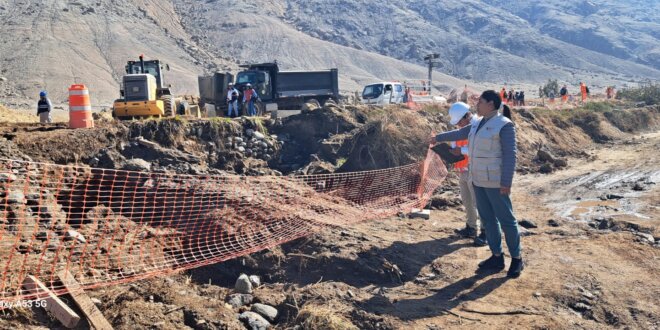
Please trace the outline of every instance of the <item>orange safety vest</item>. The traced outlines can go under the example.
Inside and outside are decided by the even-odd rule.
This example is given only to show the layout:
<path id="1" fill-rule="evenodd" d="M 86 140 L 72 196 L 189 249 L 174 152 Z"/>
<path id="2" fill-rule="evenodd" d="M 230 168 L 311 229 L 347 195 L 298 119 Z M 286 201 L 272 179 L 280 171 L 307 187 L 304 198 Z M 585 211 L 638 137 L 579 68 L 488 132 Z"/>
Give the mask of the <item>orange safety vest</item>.
<path id="1" fill-rule="evenodd" d="M 464 155 L 465 158 L 461 161 L 455 163 L 454 165 L 454 169 L 459 172 L 463 172 L 468 170 L 468 164 L 469 160 L 467 155 Z M 451 143 L 452 147 L 457 148 L 468 146 L 468 141 L 467 139 L 465 140 L 455 141 Z"/>

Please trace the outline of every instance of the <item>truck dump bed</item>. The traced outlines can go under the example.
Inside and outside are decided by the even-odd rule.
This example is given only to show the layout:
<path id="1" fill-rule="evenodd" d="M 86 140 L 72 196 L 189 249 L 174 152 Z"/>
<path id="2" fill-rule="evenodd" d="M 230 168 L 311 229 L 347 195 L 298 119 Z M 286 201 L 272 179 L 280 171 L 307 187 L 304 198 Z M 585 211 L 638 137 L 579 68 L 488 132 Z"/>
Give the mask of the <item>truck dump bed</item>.
<path id="1" fill-rule="evenodd" d="M 339 97 L 338 80 L 338 69 L 329 69 L 331 70 L 309 71 L 279 71 L 277 78 L 277 92 L 279 96 L 284 98 L 289 97 L 322 96 L 328 96 L 336 99 Z"/>
<path id="2" fill-rule="evenodd" d="M 229 83 L 233 81 L 233 75 L 229 73 L 214 73 L 213 75 L 207 76 L 199 76 L 198 80 L 200 99 L 207 104 L 213 104 L 218 106 L 226 104 L 226 94 L 228 82 Z"/>

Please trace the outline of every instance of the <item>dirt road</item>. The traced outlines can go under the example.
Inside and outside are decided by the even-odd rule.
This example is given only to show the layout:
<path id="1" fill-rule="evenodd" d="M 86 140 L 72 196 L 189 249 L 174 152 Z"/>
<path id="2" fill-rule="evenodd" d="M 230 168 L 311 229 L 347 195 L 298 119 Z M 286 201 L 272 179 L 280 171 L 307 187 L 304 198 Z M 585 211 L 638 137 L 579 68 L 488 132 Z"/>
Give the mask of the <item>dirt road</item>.
<path id="1" fill-rule="evenodd" d="M 656 132 L 607 145 L 599 145 L 590 151 L 594 160 L 573 160 L 569 169 L 550 175 L 535 174 L 517 177 L 514 187 L 513 199 L 518 218 L 533 220 L 539 228 L 528 230 L 523 240 L 524 254 L 527 265 L 524 275 L 515 281 L 507 279 L 504 272 L 491 276 L 474 275 L 477 262 L 489 256 L 489 249 L 470 247 L 470 242 L 450 235 L 453 229 L 462 226 L 462 211 L 434 212 L 430 220 L 393 220 L 362 225 L 351 234 L 368 236 L 382 247 L 368 249 L 400 266 L 404 274 L 402 284 L 377 291 L 368 286 L 359 291 L 358 308 L 383 316 L 384 321 L 397 328 L 429 329 L 450 327 L 527 328 L 601 328 L 606 327 L 657 328 L 660 324 L 660 309 L 657 298 L 660 294 L 660 268 L 658 244 L 648 241 L 648 234 L 633 232 L 639 230 L 653 233 L 657 239 L 660 220 L 659 166 L 660 133 Z"/>

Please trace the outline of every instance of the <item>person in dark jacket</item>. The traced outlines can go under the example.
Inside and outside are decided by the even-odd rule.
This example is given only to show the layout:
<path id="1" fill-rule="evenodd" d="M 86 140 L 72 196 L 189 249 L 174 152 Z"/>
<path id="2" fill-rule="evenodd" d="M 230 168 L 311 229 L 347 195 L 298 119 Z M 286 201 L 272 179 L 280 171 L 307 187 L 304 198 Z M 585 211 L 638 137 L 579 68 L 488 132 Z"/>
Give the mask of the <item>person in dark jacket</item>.
<path id="1" fill-rule="evenodd" d="M 482 117 L 473 123 L 460 129 L 440 134 L 435 137 L 437 142 L 468 139 L 469 171 L 474 188 L 478 212 L 481 219 L 484 223 L 488 242 L 492 256 L 479 264 L 479 269 L 500 271 L 505 268 L 505 264 L 500 234 L 504 231 L 506 242 L 512 259 L 507 276 L 514 278 L 519 277 L 524 267 L 521 251 L 520 236 L 510 197 L 511 189 L 516 161 L 516 134 L 509 107 L 505 105 L 501 115 L 498 110 L 503 103 L 496 91 L 489 90 L 482 93 L 477 106 L 477 113 Z"/>
<path id="2" fill-rule="evenodd" d="M 37 114 L 42 124 L 48 123 L 52 123 L 52 119 L 51 115 L 52 109 L 52 104 L 47 95 L 47 91 L 40 91 L 40 100 L 38 101 Z"/>

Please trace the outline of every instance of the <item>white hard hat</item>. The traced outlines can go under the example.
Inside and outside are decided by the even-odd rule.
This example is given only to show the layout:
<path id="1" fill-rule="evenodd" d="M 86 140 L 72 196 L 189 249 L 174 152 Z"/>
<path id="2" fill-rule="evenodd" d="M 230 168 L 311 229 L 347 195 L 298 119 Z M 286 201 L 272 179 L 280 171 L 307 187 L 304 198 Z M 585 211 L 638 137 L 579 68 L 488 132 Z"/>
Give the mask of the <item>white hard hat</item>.
<path id="1" fill-rule="evenodd" d="M 454 125 L 458 124 L 458 123 L 469 110 L 469 105 L 463 102 L 456 102 L 449 108 L 450 124 Z"/>

